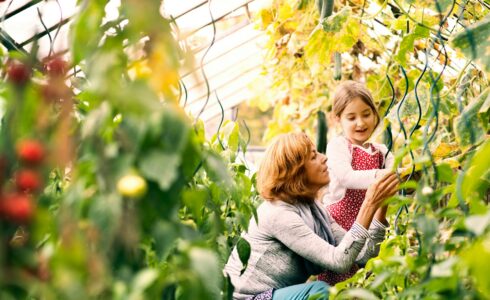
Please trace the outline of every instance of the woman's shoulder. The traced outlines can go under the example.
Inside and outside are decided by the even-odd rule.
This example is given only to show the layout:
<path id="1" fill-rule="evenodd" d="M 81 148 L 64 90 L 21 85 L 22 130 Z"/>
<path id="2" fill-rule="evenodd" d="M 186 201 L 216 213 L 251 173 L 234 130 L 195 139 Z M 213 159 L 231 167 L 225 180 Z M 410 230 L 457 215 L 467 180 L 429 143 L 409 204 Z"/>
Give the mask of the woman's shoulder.
<path id="1" fill-rule="evenodd" d="M 265 230 L 270 230 L 266 228 L 271 228 L 275 227 L 278 222 L 282 222 L 282 220 L 288 219 L 288 216 L 299 215 L 299 208 L 292 204 L 287 203 L 283 201 L 279 200 L 272 201 L 264 200 L 257 209 L 258 223 L 260 225 L 259 227 Z"/>
<path id="2" fill-rule="evenodd" d="M 264 200 L 259 206 L 258 210 L 260 210 L 264 212 L 274 213 L 284 211 L 296 211 L 297 209 L 296 205 L 288 203 L 284 201 L 280 200 L 271 200 L 273 201 L 268 200 Z"/>
<path id="3" fill-rule="evenodd" d="M 298 208 L 293 204 L 288 203 L 280 200 L 276 200 L 272 201 L 268 200 L 264 200 L 259 206 L 256 211 L 261 215 L 268 216 L 280 215 L 286 212 L 297 212 Z"/>

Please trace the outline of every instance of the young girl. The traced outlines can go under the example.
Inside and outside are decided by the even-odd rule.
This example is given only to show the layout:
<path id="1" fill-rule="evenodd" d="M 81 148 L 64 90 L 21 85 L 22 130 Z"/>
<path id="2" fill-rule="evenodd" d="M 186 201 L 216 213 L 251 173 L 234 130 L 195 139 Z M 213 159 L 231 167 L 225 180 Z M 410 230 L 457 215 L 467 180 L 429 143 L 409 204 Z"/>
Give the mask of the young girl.
<path id="1" fill-rule="evenodd" d="M 346 81 L 339 85 L 334 96 L 333 111 L 336 120 L 341 126 L 343 134 L 331 140 L 327 145 L 328 168 L 331 179 L 327 192 L 322 199 L 333 219 L 346 230 L 350 229 L 358 214 L 365 197 L 367 188 L 378 178 L 391 170 L 394 160 L 391 153 L 385 158 L 388 149 L 385 145 L 367 142 L 379 123 L 380 119 L 371 94 L 363 84 L 352 81 Z M 350 272 L 343 274 L 328 272 L 322 274 L 318 277 L 331 285 L 350 278 L 358 268 L 354 267 Z"/>

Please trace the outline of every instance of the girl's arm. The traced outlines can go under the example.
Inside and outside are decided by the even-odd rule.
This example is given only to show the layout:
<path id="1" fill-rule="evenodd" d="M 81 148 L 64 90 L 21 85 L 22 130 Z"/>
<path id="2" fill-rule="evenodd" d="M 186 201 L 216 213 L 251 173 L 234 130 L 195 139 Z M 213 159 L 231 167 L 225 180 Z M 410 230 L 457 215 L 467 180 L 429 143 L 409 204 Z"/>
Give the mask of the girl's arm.
<path id="1" fill-rule="evenodd" d="M 352 159 L 351 152 L 346 140 L 342 137 L 339 137 L 332 140 L 327 146 L 327 155 L 328 159 L 327 164 L 329 171 L 345 188 L 356 189 L 367 189 L 375 180 L 377 169 L 369 170 L 353 170 L 351 165 Z"/>

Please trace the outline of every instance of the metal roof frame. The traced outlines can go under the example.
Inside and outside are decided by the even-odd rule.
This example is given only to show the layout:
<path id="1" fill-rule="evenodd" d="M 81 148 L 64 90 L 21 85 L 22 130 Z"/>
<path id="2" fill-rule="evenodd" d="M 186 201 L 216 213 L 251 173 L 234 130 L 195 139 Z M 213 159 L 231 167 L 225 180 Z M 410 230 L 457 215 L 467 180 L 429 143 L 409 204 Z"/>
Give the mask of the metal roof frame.
<path id="1" fill-rule="evenodd" d="M 185 80 L 189 85 L 183 89 L 187 90 L 185 103 L 189 111 L 196 111 L 196 107 L 202 107 L 203 97 L 207 98 L 206 103 L 214 92 L 223 89 L 241 79 L 254 68 L 260 69 L 260 61 L 252 66 L 238 68 L 239 64 L 231 62 L 231 65 L 221 65 L 221 71 L 227 70 L 236 74 L 223 82 L 215 82 L 219 77 L 220 69 L 214 72 L 206 69 L 219 62 L 224 62 L 225 56 L 234 51 L 238 52 L 252 43 L 256 43 L 264 33 L 258 33 L 232 45 L 228 50 L 205 59 L 200 65 L 196 65 L 188 70 L 183 70 L 181 76 L 183 85 Z M 211 0 L 203 0 L 182 9 L 173 16 L 170 11 L 169 16 L 178 40 L 185 47 L 189 46 L 187 40 L 200 34 L 219 23 L 228 20 L 235 14 L 240 13 L 244 20 L 225 30 L 216 33 L 211 42 L 207 42 L 189 50 L 197 56 L 206 55 L 209 50 L 218 43 L 228 40 L 239 33 L 245 28 L 252 28 L 253 25 L 250 20 L 251 11 L 253 11 L 250 6 L 255 0 L 234 0 L 237 4 L 215 17 L 211 10 L 209 16 L 210 20 L 194 28 L 179 28 L 178 20 L 189 14 L 198 10 L 203 10 L 205 5 L 209 5 L 208 9 L 211 9 Z M 10 51 L 17 51 L 24 54 L 29 52 L 25 49 L 28 45 L 65 26 L 72 20 L 73 16 L 62 18 L 52 26 L 46 27 L 43 22 L 40 13 L 39 18 L 44 28 L 23 41 L 18 41 L 8 32 L 4 28 L 0 28 L 0 42 Z M 7 20 L 47 1 L 41 0 L 31 0 L 8 12 L 0 20 L 2 24 Z M 202 77 L 208 77 L 199 74 L 206 72 L 210 74 L 207 85 Z M 490 10 L 490 4 L 481 0 L 477 1 Z M 67 53 L 67 49 L 57 49 L 56 53 Z M 466 26 L 457 20 L 454 29 L 457 25 L 462 27 Z M 253 57 L 253 53 L 248 55 L 240 56 L 242 61 L 245 57 Z M 229 101 L 234 103 L 239 101 L 222 98 L 224 102 Z M 373 21 L 386 26 L 383 22 L 375 18 Z M 239 97 L 234 93 L 226 93 L 231 97 Z M 456 4 L 462 9 L 466 9 L 460 2 Z M 434 58 L 441 53 L 431 53 Z M 249 82 L 243 82 L 241 86 L 245 87 Z M 14 0 L 9 0 L 8 7 L 12 4 Z M 187 78 L 198 79 L 194 82 Z M 452 15 L 457 18 L 459 12 Z M 203 88 L 209 84 L 209 90 Z M 78 72 L 73 71 L 70 75 L 74 75 Z M 257 47 L 257 53 L 261 50 Z M 210 110 L 214 106 L 210 104 Z"/>

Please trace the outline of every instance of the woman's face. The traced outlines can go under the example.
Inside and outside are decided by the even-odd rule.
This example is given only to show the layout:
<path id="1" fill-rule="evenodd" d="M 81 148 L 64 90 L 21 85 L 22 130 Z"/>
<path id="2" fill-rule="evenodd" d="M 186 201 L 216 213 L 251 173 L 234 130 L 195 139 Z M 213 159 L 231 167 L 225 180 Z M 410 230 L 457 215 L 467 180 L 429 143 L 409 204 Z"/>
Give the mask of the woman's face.
<path id="1" fill-rule="evenodd" d="M 315 188 L 320 188 L 328 184 L 330 180 L 329 175 L 327 168 L 326 161 L 327 163 L 327 158 L 324 154 L 320 153 L 319 154 L 314 148 L 310 153 L 308 158 L 305 164 L 306 173 L 308 181 L 311 186 Z"/>

